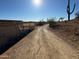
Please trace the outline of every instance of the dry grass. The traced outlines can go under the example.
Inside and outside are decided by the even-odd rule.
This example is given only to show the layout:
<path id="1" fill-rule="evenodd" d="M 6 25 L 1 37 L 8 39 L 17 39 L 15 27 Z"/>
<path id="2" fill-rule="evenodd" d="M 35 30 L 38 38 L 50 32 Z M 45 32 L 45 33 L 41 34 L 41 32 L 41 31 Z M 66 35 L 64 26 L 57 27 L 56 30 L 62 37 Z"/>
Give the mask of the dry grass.
<path id="1" fill-rule="evenodd" d="M 28 29 L 29 28 L 34 29 L 35 27 L 35 23 L 31 22 L 32 23 L 28 22 L 25 22 L 23 23 L 24 29 Z"/>
<path id="2" fill-rule="evenodd" d="M 53 32 L 57 35 L 62 38 L 70 44 L 79 50 L 79 46 L 78 48 L 79 42 L 79 19 L 77 18 L 75 19 L 74 19 L 71 21 L 59 22 L 58 24 L 60 25 L 59 28 L 58 28 L 54 30 L 53 28 Z"/>

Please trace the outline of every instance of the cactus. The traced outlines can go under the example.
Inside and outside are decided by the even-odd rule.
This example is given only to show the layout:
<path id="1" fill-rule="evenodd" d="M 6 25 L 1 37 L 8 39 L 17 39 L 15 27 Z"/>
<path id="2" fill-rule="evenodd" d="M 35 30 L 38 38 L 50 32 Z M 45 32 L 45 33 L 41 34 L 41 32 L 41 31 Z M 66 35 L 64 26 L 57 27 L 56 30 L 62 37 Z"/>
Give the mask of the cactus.
<path id="1" fill-rule="evenodd" d="M 68 17 L 68 21 L 70 21 L 70 15 L 74 12 L 75 8 L 76 5 L 75 0 L 74 1 L 74 6 L 72 12 L 70 9 L 70 0 L 68 0 L 67 11 Z"/>

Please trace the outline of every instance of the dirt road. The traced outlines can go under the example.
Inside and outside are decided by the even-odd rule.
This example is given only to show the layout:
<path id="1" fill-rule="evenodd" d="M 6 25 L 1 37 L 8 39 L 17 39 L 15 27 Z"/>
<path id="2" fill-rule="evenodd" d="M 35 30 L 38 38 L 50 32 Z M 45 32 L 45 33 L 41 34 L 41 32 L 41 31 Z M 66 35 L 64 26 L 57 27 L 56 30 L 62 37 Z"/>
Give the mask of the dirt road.
<path id="1" fill-rule="evenodd" d="M 24 38 L 21 42 L 17 43 L 20 45 L 18 46 L 17 47 L 17 48 L 13 50 L 12 54 L 9 55 L 11 55 L 10 58 L 11 59 L 79 59 L 78 55 L 75 48 L 71 48 L 73 47 L 71 46 L 67 43 L 58 37 L 53 33 L 51 31 L 47 30 L 46 26 L 42 26 L 44 27 L 40 27 L 35 30 L 30 34 L 29 35 L 29 36 Z"/>

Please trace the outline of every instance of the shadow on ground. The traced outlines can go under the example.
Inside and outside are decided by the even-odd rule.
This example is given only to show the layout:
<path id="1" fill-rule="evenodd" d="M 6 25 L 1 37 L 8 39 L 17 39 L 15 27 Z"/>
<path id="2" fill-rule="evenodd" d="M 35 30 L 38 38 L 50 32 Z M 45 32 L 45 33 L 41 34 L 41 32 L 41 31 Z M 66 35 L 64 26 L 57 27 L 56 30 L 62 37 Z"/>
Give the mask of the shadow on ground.
<path id="1" fill-rule="evenodd" d="M 20 32 L 21 33 L 17 36 L 8 38 L 8 41 L 2 45 L 0 47 L 0 55 L 4 53 L 5 52 L 14 45 L 18 42 L 24 37 L 28 35 L 32 30 L 33 29 L 27 29 L 27 30 Z"/>

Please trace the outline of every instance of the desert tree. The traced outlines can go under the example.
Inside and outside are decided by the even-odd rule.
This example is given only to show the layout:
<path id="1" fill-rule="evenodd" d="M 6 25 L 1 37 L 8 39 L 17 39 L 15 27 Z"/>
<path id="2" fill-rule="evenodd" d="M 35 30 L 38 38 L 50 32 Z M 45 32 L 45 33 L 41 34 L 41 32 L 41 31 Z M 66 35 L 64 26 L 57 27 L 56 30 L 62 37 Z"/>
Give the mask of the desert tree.
<path id="1" fill-rule="evenodd" d="M 41 20 L 35 25 L 40 26 L 41 26 L 45 24 L 44 19 Z"/>
<path id="2" fill-rule="evenodd" d="M 58 21 L 59 21 L 59 22 L 64 20 L 64 17 L 60 17 Z"/>
<path id="3" fill-rule="evenodd" d="M 70 21 L 70 15 L 74 12 L 76 5 L 76 1 L 74 0 L 74 4 L 73 9 L 71 12 L 70 5 L 70 0 L 66 0 L 68 1 L 67 10 L 68 17 L 68 21 Z"/>
<path id="4" fill-rule="evenodd" d="M 47 21 L 49 25 L 49 27 L 56 27 L 56 23 L 55 18 L 50 18 L 52 19 L 47 19 Z"/>

